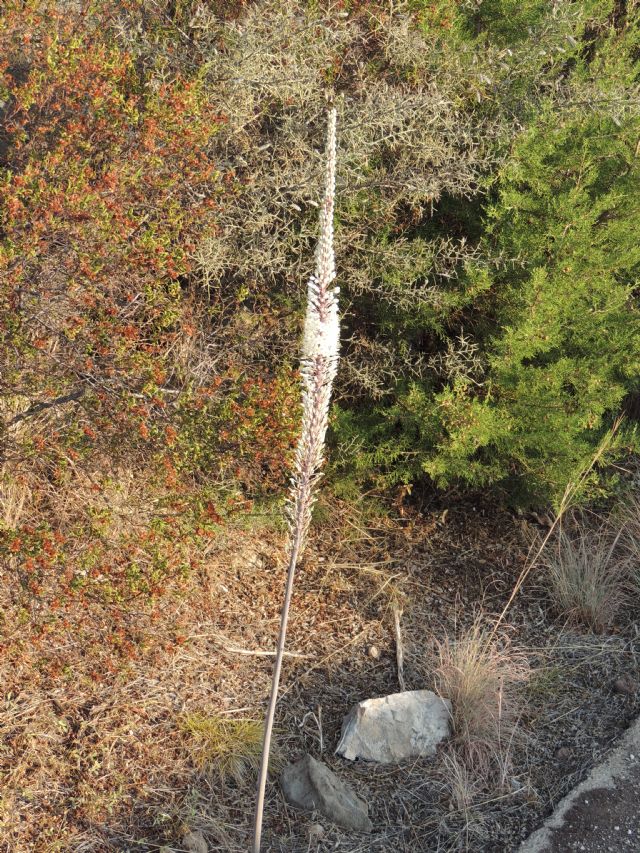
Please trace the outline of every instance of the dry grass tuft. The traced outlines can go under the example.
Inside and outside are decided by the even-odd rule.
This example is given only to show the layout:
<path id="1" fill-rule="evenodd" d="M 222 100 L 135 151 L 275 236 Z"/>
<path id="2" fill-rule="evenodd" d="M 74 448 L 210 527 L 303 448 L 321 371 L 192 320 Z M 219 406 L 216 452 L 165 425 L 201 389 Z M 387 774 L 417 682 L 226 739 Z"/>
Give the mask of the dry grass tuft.
<path id="1" fill-rule="evenodd" d="M 456 640 L 446 637 L 437 643 L 438 664 L 436 670 L 436 688 L 439 694 L 450 699 L 453 707 L 454 741 L 459 753 L 469 770 L 480 775 L 487 782 L 495 781 L 496 776 L 502 779 L 521 705 L 521 685 L 528 679 L 529 667 L 524 654 L 513 649 L 505 632 L 495 635 L 479 616 Z M 470 786 L 465 782 L 464 790 Z"/>
<path id="2" fill-rule="evenodd" d="M 609 626 L 627 599 L 630 566 L 629 559 L 618 547 L 622 531 L 614 534 L 609 524 L 601 522 L 594 526 L 577 524 L 574 531 L 560 530 L 549 542 L 541 557 L 553 600 L 554 609 L 559 613 L 600 633 Z"/>
<path id="3" fill-rule="evenodd" d="M 629 561 L 629 577 L 631 588 L 636 594 L 640 594 L 640 496 L 634 495 L 626 501 L 620 513 L 623 530 L 621 538 L 621 543 Z"/>
<path id="4" fill-rule="evenodd" d="M 263 721 L 248 719 L 235 719 L 192 713 L 184 715 L 180 723 L 181 729 L 186 736 L 187 746 L 194 764 L 200 770 L 214 770 L 223 778 L 232 778 L 238 783 L 242 782 L 248 772 L 255 771 L 259 768 L 264 728 Z"/>
<path id="5" fill-rule="evenodd" d="M 449 803 L 449 810 L 457 812 L 465 817 L 466 821 L 470 823 L 470 809 L 481 793 L 481 787 L 478 777 L 469 766 L 454 749 L 450 749 L 442 754 L 443 771 L 446 777 L 447 787 L 450 796 Z"/>

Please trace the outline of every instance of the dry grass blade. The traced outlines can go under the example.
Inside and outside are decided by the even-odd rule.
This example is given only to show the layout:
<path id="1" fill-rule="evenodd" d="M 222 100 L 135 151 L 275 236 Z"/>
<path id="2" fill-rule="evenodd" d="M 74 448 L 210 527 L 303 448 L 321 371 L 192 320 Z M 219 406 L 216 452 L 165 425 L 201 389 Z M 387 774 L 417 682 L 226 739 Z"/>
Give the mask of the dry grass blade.
<path id="1" fill-rule="evenodd" d="M 480 793 L 480 787 L 478 778 L 454 750 L 450 749 L 442 755 L 443 768 L 446 775 L 447 786 L 450 793 L 450 808 L 464 815 L 468 821 L 470 808 Z"/>
<path id="2" fill-rule="evenodd" d="M 623 527 L 621 539 L 622 546 L 629 558 L 629 578 L 632 589 L 640 595 L 640 496 L 634 495 L 627 500 L 621 513 Z"/>

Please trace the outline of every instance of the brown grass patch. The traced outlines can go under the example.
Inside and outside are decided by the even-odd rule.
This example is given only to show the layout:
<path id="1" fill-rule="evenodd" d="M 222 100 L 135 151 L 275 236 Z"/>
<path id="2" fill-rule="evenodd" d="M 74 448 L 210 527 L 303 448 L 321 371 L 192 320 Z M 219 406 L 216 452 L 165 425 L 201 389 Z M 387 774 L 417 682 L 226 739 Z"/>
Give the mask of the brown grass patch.
<path id="1" fill-rule="evenodd" d="M 529 667 L 525 655 L 513 648 L 505 631 L 495 636 L 484 619 L 479 617 L 455 639 L 447 636 L 437 642 L 436 688 L 439 694 L 450 699 L 453 707 L 453 726 L 455 743 L 467 766 L 488 779 L 502 775 L 522 702 L 521 685 L 528 679 Z"/>
<path id="2" fill-rule="evenodd" d="M 553 607 L 558 613 L 599 633 L 603 632 L 610 625 L 627 599 L 629 575 L 629 560 L 618 547 L 622 531 L 615 533 L 607 522 L 594 524 L 577 523 L 571 531 L 561 527 L 541 554 L 541 563 L 546 571 L 545 577 L 549 585 Z"/>

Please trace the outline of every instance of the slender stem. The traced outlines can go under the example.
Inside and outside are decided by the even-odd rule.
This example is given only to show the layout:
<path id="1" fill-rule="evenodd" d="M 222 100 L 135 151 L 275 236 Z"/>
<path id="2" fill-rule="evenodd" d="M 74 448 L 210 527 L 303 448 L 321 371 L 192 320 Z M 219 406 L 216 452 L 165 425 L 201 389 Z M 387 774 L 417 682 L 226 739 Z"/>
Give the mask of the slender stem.
<path id="1" fill-rule="evenodd" d="M 285 644 L 287 627 L 295 573 L 302 539 L 302 531 L 298 525 L 292 544 L 288 569 L 285 597 L 281 614 L 280 628 L 271 689 L 270 701 L 265 721 L 264 735 L 254 823 L 254 834 L 252 848 L 252 853 L 260 853 L 263 814 L 271 738 L 278 696 L 279 683 Z"/>

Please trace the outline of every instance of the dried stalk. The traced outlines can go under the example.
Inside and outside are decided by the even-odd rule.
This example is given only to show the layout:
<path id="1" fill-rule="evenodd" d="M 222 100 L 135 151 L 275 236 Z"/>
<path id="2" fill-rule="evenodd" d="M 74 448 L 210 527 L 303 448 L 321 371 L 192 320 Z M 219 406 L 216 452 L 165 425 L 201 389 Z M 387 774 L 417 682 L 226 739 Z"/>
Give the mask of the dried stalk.
<path id="1" fill-rule="evenodd" d="M 396 643 L 396 658 L 397 664 L 398 680 L 401 691 L 405 691 L 404 668 L 404 651 L 401 628 L 401 620 L 403 612 L 402 608 L 398 605 L 394 603 L 393 610 L 395 635 Z"/>
<path id="2" fill-rule="evenodd" d="M 265 721 L 264 738 L 258 785 L 252 852 L 260 853 L 261 837 L 269 754 L 295 572 L 310 523 L 316 488 L 321 475 L 332 385 L 337 371 L 339 351 L 338 289 L 331 286 L 335 276 L 333 241 L 333 225 L 336 153 L 336 110 L 331 109 L 328 120 L 325 199 L 320 212 L 320 233 L 316 253 L 316 269 L 309 282 L 301 361 L 301 371 L 303 391 L 303 408 L 302 429 L 296 452 L 288 508 L 290 535 L 289 565 L 269 705 Z"/>
<path id="3" fill-rule="evenodd" d="M 528 576 L 536 565 L 557 527 L 561 526 L 564 517 L 570 508 L 576 496 L 601 458 L 611 446 L 618 430 L 623 422 L 622 415 L 614 421 L 610 430 L 606 433 L 588 464 L 576 479 L 569 482 L 566 488 L 556 516 L 547 533 L 532 558 L 528 557 L 522 570 L 504 607 L 495 623 L 489 636 L 489 641 L 493 640 L 508 611 Z"/>

